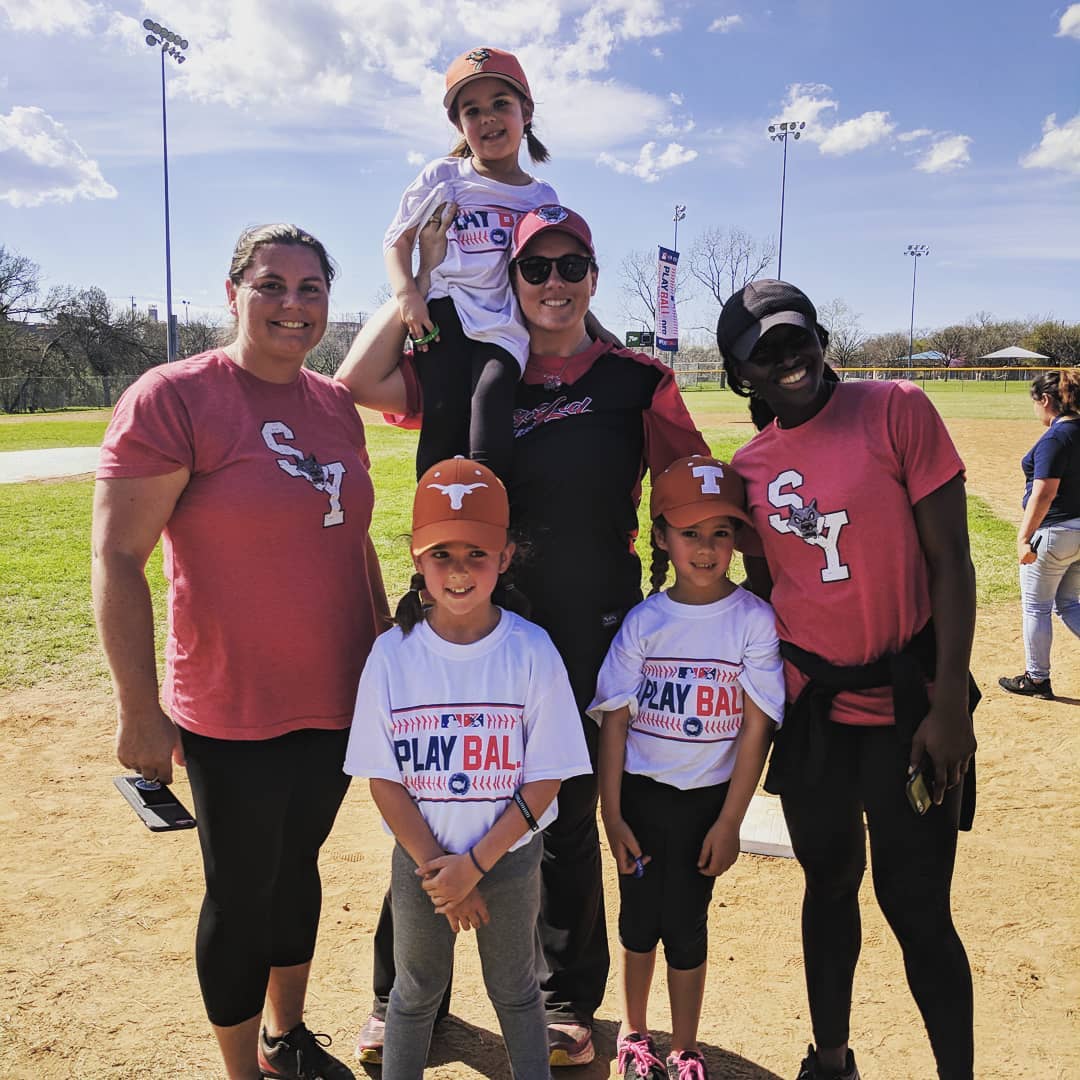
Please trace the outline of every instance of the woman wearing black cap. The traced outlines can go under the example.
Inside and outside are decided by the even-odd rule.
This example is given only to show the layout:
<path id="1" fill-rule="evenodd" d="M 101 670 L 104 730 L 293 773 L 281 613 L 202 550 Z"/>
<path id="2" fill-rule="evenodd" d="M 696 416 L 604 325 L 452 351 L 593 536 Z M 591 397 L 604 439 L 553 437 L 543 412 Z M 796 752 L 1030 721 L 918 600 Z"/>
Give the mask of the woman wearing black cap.
<path id="1" fill-rule="evenodd" d="M 910 382 L 838 382 L 823 361 L 828 338 L 808 297 L 788 283 L 765 279 L 743 288 L 726 302 L 716 336 L 733 391 L 750 398 L 759 432 L 732 461 L 746 481 L 750 511 L 765 557 L 746 559 L 752 584 L 776 609 L 790 705 L 775 747 L 765 788 L 780 794 L 796 857 L 804 869 L 803 946 L 814 1039 L 797 1080 L 859 1076 L 847 1041 L 853 978 L 860 947 L 859 887 L 865 867 L 864 812 L 869 832 L 876 897 L 902 948 L 909 985 L 924 1018 L 941 1078 L 971 1080 L 973 1067 L 972 986 L 967 958 L 952 921 L 949 893 L 959 827 L 969 827 L 974 795 L 972 708 L 977 695 L 968 673 L 975 609 L 974 575 L 967 536 L 963 466 L 939 416 L 924 394 Z"/>

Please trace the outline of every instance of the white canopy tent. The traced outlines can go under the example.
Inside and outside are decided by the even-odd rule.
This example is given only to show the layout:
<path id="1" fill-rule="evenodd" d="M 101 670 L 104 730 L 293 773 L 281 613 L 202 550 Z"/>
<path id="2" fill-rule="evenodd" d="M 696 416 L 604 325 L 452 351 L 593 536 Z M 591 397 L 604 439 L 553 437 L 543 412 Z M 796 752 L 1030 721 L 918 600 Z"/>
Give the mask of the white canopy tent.
<path id="1" fill-rule="evenodd" d="M 1011 346 L 980 357 L 983 360 L 1049 360 L 1047 356 L 1033 352 L 1017 346 Z"/>

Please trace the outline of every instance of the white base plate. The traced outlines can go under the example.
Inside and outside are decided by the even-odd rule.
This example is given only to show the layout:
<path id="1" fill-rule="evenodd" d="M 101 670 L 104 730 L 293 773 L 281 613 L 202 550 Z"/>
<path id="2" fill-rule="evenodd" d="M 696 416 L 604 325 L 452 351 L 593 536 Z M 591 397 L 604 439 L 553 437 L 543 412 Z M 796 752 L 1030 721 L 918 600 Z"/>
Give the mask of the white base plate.
<path id="1" fill-rule="evenodd" d="M 784 818 L 779 798 L 765 795 L 754 795 L 740 830 L 740 848 L 742 852 L 786 858 L 794 858 L 790 839 Z"/>

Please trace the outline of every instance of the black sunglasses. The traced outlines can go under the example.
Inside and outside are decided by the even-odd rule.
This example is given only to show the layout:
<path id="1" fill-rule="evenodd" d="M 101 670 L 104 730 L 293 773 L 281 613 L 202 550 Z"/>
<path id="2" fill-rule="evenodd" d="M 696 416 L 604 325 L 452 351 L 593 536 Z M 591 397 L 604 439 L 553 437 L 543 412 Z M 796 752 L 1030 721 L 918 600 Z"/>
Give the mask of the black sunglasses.
<path id="1" fill-rule="evenodd" d="M 596 269 L 598 264 L 589 256 L 580 254 L 568 253 L 555 258 L 533 256 L 512 260 L 523 278 L 528 284 L 539 285 L 548 280 L 553 265 L 557 268 L 560 276 L 566 283 L 577 283 L 583 280 L 590 268 Z"/>

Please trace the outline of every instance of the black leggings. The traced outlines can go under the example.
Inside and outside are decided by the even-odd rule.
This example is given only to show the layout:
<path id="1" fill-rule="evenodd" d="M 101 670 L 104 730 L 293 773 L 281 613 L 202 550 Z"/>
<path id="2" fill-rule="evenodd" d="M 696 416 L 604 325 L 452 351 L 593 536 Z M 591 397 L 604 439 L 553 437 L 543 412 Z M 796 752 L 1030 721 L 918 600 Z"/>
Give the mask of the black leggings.
<path id="1" fill-rule="evenodd" d="M 815 1039 L 820 1047 L 833 1048 L 848 1042 L 853 978 L 862 940 L 858 895 L 866 863 L 863 810 L 870 838 L 873 882 L 878 904 L 901 946 L 909 986 L 925 1022 L 941 1080 L 971 1080 L 973 1073 L 973 1015 L 971 974 L 964 948 L 951 919 L 950 888 L 958 834 L 945 805 L 931 808 L 922 818 L 909 807 L 904 790 L 907 763 L 894 728 L 836 725 L 831 734 L 829 758 L 820 782 L 781 798 L 795 854 L 805 873 L 802 931 L 807 988 Z"/>
<path id="2" fill-rule="evenodd" d="M 208 1018 L 217 1026 L 234 1026 L 262 1012 L 271 967 L 289 967 L 311 961 L 314 951 L 321 906 L 321 884 L 317 862 L 319 849 L 328 835 L 350 782 L 342 767 L 349 730 L 302 730 L 264 741 L 217 740 L 181 729 L 203 858 L 206 887 L 196 938 L 196 966 Z"/>
<path id="3" fill-rule="evenodd" d="M 509 477 L 513 448 L 513 403 L 522 368 L 514 356 L 496 344 L 474 341 L 466 337 L 452 300 L 442 297 L 429 303 L 429 313 L 440 328 L 440 341 L 429 346 L 428 351 L 415 353 L 416 368 L 422 390 L 424 407 L 416 460 L 417 478 L 437 462 L 462 454 L 488 466 L 504 481 Z"/>

